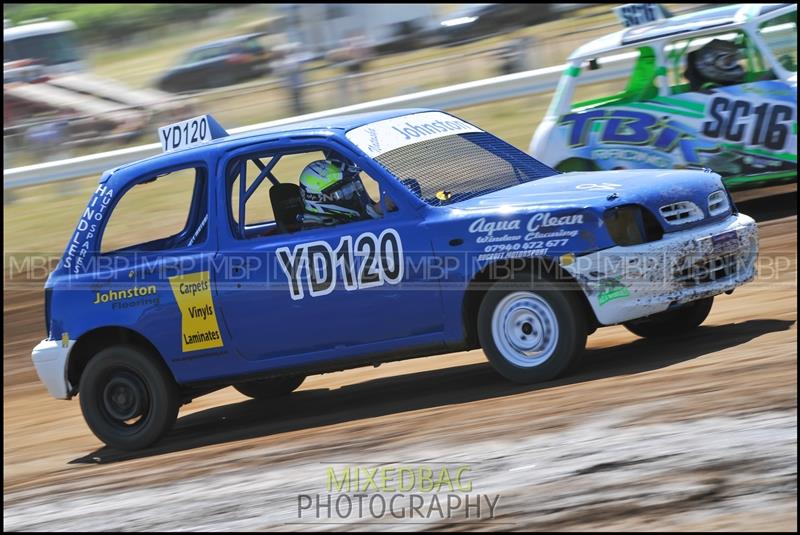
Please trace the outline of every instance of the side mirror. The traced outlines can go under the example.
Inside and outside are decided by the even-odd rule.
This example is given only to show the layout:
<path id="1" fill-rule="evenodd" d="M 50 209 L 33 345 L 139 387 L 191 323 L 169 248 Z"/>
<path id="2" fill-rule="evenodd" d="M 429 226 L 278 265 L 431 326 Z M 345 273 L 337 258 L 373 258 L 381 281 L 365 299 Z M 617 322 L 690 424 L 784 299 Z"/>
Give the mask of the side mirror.
<path id="1" fill-rule="evenodd" d="M 600 68 L 597 57 L 593 59 L 588 62 L 588 66 L 589 70 L 596 70 L 600 69 Z"/>

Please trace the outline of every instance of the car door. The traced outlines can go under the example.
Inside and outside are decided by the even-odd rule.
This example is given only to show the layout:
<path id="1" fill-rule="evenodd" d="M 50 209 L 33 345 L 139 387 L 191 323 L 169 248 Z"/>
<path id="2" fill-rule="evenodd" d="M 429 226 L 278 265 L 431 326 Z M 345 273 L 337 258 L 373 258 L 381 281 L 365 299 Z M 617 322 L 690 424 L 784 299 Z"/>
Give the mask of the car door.
<path id="1" fill-rule="evenodd" d="M 186 56 L 181 64 L 175 67 L 171 70 L 170 77 L 172 86 L 177 88 L 181 91 L 192 90 L 202 87 L 203 76 L 201 72 L 200 61 L 200 51 L 193 51 Z"/>
<path id="2" fill-rule="evenodd" d="M 102 201 L 92 201 L 84 216 L 90 222 L 80 227 L 90 229 L 97 221 L 102 249 L 97 261 L 97 284 L 92 288 L 94 310 L 107 316 L 109 324 L 128 327 L 141 334 L 157 348 L 180 382 L 214 374 L 230 367 L 229 344 L 218 318 L 218 306 L 214 303 L 210 283 L 210 270 L 216 249 L 216 235 L 209 232 L 209 189 L 214 185 L 209 182 L 206 161 L 188 162 L 165 167 L 153 167 L 144 172 L 125 170 L 99 187 L 97 196 L 106 191 L 114 191 L 115 198 L 103 220 L 95 208 Z"/>
<path id="3" fill-rule="evenodd" d="M 189 61 L 183 68 L 183 74 L 185 77 L 184 84 L 187 88 L 192 89 L 214 87 L 218 82 L 218 78 L 224 67 L 224 56 L 220 56 L 225 51 L 220 47 L 210 47 L 196 51 L 189 59 Z"/>
<path id="4" fill-rule="evenodd" d="M 707 167 L 721 174 L 730 188 L 755 183 L 773 178 L 793 178 L 796 174 L 796 164 L 790 155 L 796 152 L 797 141 L 793 126 L 796 122 L 796 89 L 790 87 L 776 75 L 776 68 L 769 63 L 755 44 L 751 35 L 741 30 L 689 40 L 688 51 L 680 57 L 679 81 L 684 83 L 672 85 L 670 101 L 677 110 L 673 112 L 673 124 L 683 124 L 684 132 L 676 159 L 679 164 Z M 717 64 L 725 64 L 727 69 L 713 68 L 704 63 L 710 57 L 720 58 Z M 686 41 L 672 43 L 687 49 Z"/>
<path id="5" fill-rule="evenodd" d="M 217 296 L 227 328 L 239 353 L 249 360 L 313 354 L 322 359 L 344 357 L 369 350 L 381 352 L 441 344 L 443 327 L 442 309 L 438 283 L 431 284 L 424 264 L 431 256 L 432 248 L 424 224 L 410 207 L 397 200 L 393 210 L 388 208 L 380 219 L 354 222 L 287 233 L 278 233 L 274 221 L 244 226 L 244 237 L 234 214 L 235 208 L 228 209 L 230 224 L 221 226 L 221 249 L 217 258 Z M 282 148 L 286 151 L 311 150 L 312 144 L 304 140 L 304 145 L 289 144 Z M 230 208 L 236 180 L 228 176 L 228 198 L 222 202 Z M 245 220 L 251 197 L 246 200 L 244 215 Z M 281 148 L 268 152 L 273 156 L 281 154 Z M 330 148 L 321 140 L 315 147 Z"/>

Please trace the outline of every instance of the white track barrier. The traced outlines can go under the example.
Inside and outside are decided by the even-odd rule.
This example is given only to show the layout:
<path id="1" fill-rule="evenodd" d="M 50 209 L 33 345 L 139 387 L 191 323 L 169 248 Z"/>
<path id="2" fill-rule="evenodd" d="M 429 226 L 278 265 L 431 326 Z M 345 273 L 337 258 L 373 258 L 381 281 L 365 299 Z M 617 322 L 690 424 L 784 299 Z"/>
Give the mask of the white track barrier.
<path id="1" fill-rule="evenodd" d="M 551 91 L 555 88 L 566 66 L 558 65 L 439 88 L 401 96 L 387 98 L 228 130 L 232 134 L 244 133 L 277 126 L 288 126 L 300 122 L 347 114 L 402 108 L 423 108 L 452 109 L 517 97 Z M 63 160 L 3 170 L 3 189 L 7 190 L 94 175 L 99 176 L 103 171 L 160 153 L 162 148 L 158 142 L 146 145 L 127 148 Z M 592 83 L 618 79 L 629 75 L 636 52 L 608 57 L 600 60 L 601 69 L 581 73 L 581 81 Z M 531 135 L 536 125 L 531 122 Z"/>

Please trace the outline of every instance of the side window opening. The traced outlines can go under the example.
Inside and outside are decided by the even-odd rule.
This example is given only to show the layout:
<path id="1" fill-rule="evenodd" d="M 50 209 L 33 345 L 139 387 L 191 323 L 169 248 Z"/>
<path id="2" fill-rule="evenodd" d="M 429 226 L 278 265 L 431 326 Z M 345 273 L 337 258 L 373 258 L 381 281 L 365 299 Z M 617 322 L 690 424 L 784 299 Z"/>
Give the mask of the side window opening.
<path id="1" fill-rule="evenodd" d="M 703 91 L 717 87 L 747 83 L 763 80 L 774 79 L 775 75 L 767 65 L 755 44 L 742 30 L 722 34 L 712 35 L 674 42 L 666 48 L 672 94 L 679 94 L 692 91 Z"/>
<path id="2" fill-rule="evenodd" d="M 769 49 L 783 68 L 790 72 L 797 72 L 797 32 L 796 27 L 797 11 L 793 11 L 765 21 L 760 25 L 758 31 Z"/>
<path id="3" fill-rule="evenodd" d="M 259 55 L 264 53 L 264 49 L 256 39 L 249 39 L 242 42 L 240 46 L 241 52 L 250 54 Z"/>
<path id="4" fill-rule="evenodd" d="M 619 103 L 647 100 L 658 96 L 658 88 L 656 84 L 657 68 L 656 56 L 652 47 L 646 46 L 638 48 L 639 55 L 628 79 L 616 80 L 598 83 L 581 82 L 580 75 L 577 80 L 571 110 L 575 110 Z M 596 58 L 586 62 L 582 65 L 581 72 L 603 68 Z M 606 95 L 598 98 L 597 94 Z"/>
<path id="5" fill-rule="evenodd" d="M 229 172 L 232 225 L 233 234 L 240 238 L 248 238 L 276 234 L 280 233 L 273 208 L 270 190 L 277 184 L 290 184 L 299 185 L 299 177 L 306 165 L 325 157 L 321 150 L 290 154 L 276 154 L 250 155 L 233 161 Z M 241 181 L 243 161 L 244 163 L 244 190 Z M 243 190 L 246 200 L 241 204 Z M 261 177 L 265 170 L 269 172 Z"/>
<path id="6" fill-rule="evenodd" d="M 351 162 L 333 152 L 318 149 L 301 152 L 267 153 L 253 154 L 234 159 L 228 166 L 226 186 L 229 193 L 229 215 L 231 230 L 238 239 L 248 239 L 304 230 L 321 226 L 329 226 L 348 223 L 349 219 L 341 220 L 327 217 L 326 213 L 316 214 L 311 212 L 300 188 L 300 177 L 309 165 L 322 162 L 339 162 L 345 164 L 348 171 L 354 169 Z M 390 199 L 382 198 L 379 184 L 362 169 L 355 176 L 363 186 L 363 204 L 370 207 L 362 217 L 381 218 L 385 211 L 397 211 L 397 205 Z M 331 205 L 344 205 L 349 199 L 350 187 L 332 199 L 318 199 L 329 209 Z M 384 208 L 386 202 L 391 202 L 390 208 Z M 244 188 L 242 184 L 242 170 L 244 174 Z"/>
<path id="7" fill-rule="evenodd" d="M 143 179 L 125 191 L 112 209 L 101 238 L 101 254 L 129 251 L 149 251 L 172 250 L 200 245 L 206 241 L 208 234 L 208 205 L 206 171 L 201 168 L 187 168 Z M 148 241 L 140 241 L 143 236 Z"/>

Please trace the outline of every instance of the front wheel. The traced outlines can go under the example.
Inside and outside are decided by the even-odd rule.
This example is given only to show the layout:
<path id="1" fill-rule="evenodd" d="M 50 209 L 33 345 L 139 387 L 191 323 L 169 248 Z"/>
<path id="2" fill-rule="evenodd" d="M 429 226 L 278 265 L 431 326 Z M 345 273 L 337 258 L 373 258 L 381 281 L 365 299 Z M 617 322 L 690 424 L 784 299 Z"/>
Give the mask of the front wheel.
<path id="1" fill-rule="evenodd" d="M 500 281 L 490 288 L 480 306 L 478 317 L 478 333 L 483 350 L 495 370 L 508 379 L 520 383 L 535 383 L 550 380 L 575 367 L 585 348 L 587 334 L 586 317 L 576 292 L 558 289 L 553 282 L 542 280 L 527 280 L 523 281 Z"/>
<path id="2" fill-rule="evenodd" d="M 664 338 L 683 334 L 696 328 L 708 317 L 713 304 L 713 296 L 688 303 L 676 309 L 663 312 L 647 317 L 629 321 L 623 324 L 629 331 L 641 337 L 648 338 Z"/>
<path id="3" fill-rule="evenodd" d="M 302 375 L 292 376 L 272 378 L 252 381 L 243 383 L 235 384 L 234 388 L 244 395 L 254 399 L 270 399 L 280 397 L 289 394 L 300 386 L 306 377 Z"/>
<path id="4" fill-rule="evenodd" d="M 101 351 L 89 361 L 81 377 L 79 388 L 80 405 L 86 422 L 94 434 L 108 446 L 124 450 L 136 450 L 147 447 L 157 441 L 169 430 L 176 420 L 180 403 L 178 388 L 165 365 L 149 354 L 133 346 L 114 346 Z"/>

